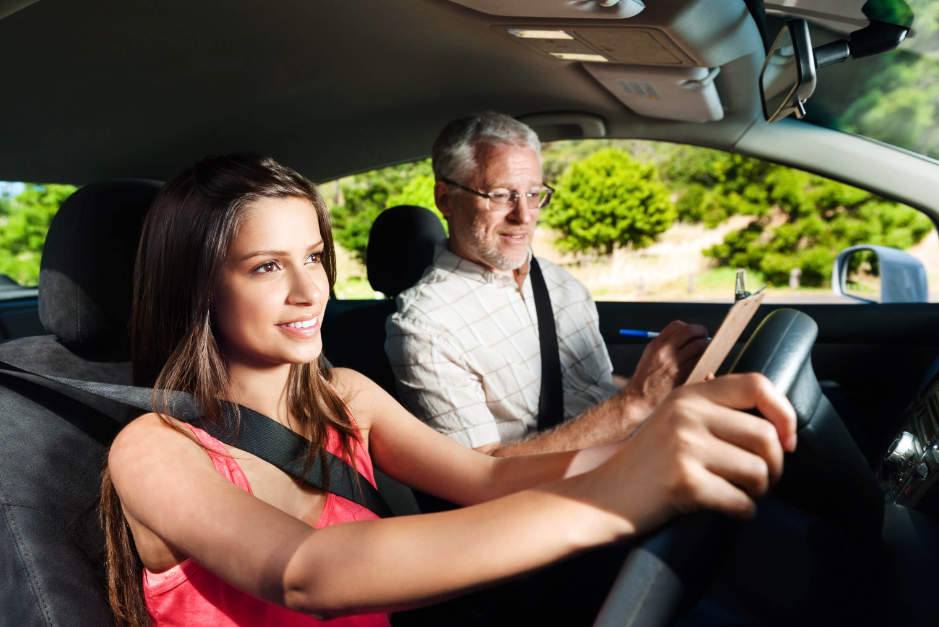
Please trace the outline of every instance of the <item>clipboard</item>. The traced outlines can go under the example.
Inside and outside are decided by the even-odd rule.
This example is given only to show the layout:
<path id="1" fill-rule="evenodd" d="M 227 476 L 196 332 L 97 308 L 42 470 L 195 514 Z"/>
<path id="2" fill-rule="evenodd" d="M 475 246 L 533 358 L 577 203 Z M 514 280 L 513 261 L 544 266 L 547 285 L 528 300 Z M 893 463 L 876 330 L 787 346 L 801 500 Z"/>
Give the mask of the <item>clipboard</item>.
<path id="1" fill-rule="evenodd" d="M 760 305 L 766 293 L 761 291 L 737 302 L 733 305 L 716 333 L 684 384 L 700 383 L 710 373 L 716 373 Z"/>

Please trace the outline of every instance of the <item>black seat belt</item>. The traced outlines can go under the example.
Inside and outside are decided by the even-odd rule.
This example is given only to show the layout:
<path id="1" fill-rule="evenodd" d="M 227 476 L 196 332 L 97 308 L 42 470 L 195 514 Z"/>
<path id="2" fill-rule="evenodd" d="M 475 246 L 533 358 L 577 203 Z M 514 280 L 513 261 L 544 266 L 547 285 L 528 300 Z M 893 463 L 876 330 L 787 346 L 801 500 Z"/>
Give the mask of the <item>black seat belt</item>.
<path id="1" fill-rule="evenodd" d="M 325 459 L 319 456 L 307 472 L 304 457 L 309 445 L 309 440 L 264 415 L 243 406 L 238 406 L 241 419 L 238 428 L 230 421 L 220 425 L 203 420 L 196 401 L 188 394 L 172 393 L 169 399 L 174 418 L 197 426 L 224 443 L 257 456 L 285 472 L 314 486 L 325 490 L 326 467 L 330 478 L 328 491 L 367 508 L 381 518 L 393 516 L 391 510 L 374 486 L 350 464 L 325 450 Z M 49 381 L 144 411 L 152 411 L 152 389 L 139 387 L 83 381 L 42 374 L 1 361 L 0 372 L 45 386 L 42 380 Z M 232 415 L 234 406 L 225 403 L 226 415 Z"/>
<path id="2" fill-rule="evenodd" d="M 533 294 L 538 322 L 541 359 L 541 383 L 538 408 L 537 427 L 539 431 L 544 431 L 560 424 L 563 420 L 563 392 L 558 340 L 555 320 L 548 290 L 543 274 L 536 258 L 532 255 L 530 265 L 530 272 Z"/>

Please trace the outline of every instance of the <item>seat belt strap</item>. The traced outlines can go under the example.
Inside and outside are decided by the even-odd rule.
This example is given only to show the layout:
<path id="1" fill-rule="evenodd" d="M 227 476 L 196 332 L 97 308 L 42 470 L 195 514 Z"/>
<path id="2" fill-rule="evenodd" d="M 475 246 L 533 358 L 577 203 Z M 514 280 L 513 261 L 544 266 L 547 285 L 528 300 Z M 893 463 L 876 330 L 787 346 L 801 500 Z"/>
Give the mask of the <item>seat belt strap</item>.
<path id="1" fill-rule="evenodd" d="M 530 275 L 538 323 L 541 359 L 541 384 L 539 396 L 537 427 L 539 431 L 544 431 L 560 424 L 563 420 L 563 392 L 558 340 L 555 319 L 546 282 L 536 258 L 532 255 L 530 262 Z"/>
<path id="2" fill-rule="evenodd" d="M 243 406 L 238 407 L 241 418 L 239 429 L 230 421 L 220 425 L 204 420 L 197 402 L 189 394 L 174 392 L 167 397 L 169 408 L 174 418 L 197 426 L 224 443 L 257 456 L 285 472 L 325 491 L 326 468 L 330 478 L 328 491 L 365 507 L 381 518 L 393 516 L 391 510 L 374 486 L 350 464 L 327 450 L 324 457 L 317 457 L 311 468 L 307 470 L 304 457 L 310 441 L 264 415 Z M 0 372 L 47 387 L 46 382 L 52 382 L 144 411 L 153 411 L 153 390 L 148 388 L 84 381 L 42 374 L 0 360 Z M 233 415 L 234 405 L 223 404 L 227 415 Z"/>

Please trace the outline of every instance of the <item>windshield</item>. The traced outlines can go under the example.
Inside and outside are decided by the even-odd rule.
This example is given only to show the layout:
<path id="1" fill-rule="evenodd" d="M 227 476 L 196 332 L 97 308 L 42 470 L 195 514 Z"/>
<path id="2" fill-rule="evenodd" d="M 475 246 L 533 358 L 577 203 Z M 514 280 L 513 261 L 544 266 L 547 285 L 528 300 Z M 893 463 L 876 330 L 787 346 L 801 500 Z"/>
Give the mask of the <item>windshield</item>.
<path id="1" fill-rule="evenodd" d="M 939 5 L 932 0 L 883 0 L 869 2 L 867 12 L 887 21 L 901 20 L 913 10 L 912 31 L 898 49 L 892 52 L 862 59 L 854 59 L 819 70 L 817 85 L 813 96 L 806 102 L 807 122 L 860 135 L 908 150 L 923 156 L 939 160 Z M 862 10 L 865 0 L 779 0 L 765 3 L 767 49 L 771 46 L 786 21 L 798 17 L 805 18 L 809 23 L 813 47 L 848 37 L 851 32 L 862 28 L 869 23 Z M 826 15 L 840 19 L 825 19 Z"/>

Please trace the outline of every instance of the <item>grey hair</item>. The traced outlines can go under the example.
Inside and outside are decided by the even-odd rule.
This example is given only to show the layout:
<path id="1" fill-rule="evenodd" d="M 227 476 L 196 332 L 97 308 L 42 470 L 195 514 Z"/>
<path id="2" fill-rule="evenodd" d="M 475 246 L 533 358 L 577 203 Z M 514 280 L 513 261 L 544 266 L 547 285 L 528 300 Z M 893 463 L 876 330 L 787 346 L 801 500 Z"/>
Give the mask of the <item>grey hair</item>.
<path id="1" fill-rule="evenodd" d="M 512 145 L 532 148 L 540 158 L 541 144 L 535 132 L 525 124 L 507 115 L 490 111 L 467 115 L 451 122 L 441 131 L 432 148 L 432 165 L 435 179 L 464 180 L 477 166 L 475 158 L 475 147 L 479 144 L 487 144 L 497 146 Z"/>

